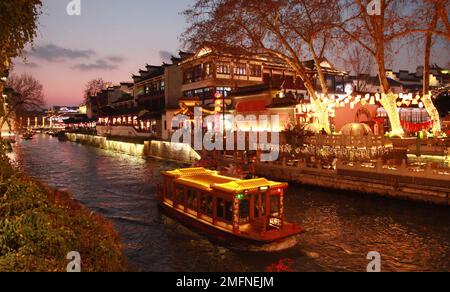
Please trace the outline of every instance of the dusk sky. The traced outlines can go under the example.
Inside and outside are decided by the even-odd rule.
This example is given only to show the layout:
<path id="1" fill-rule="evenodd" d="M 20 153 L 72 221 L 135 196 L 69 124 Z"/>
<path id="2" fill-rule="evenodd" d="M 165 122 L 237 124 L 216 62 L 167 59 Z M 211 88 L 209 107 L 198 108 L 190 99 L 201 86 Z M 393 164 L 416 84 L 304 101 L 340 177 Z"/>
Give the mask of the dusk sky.
<path id="1" fill-rule="evenodd" d="M 163 56 L 169 52 L 175 55 L 180 47 L 179 37 L 186 26 L 185 17 L 179 13 L 195 1 L 192 0 L 81 0 L 82 7 L 81 16 L 69 16 L 66 12 L 66 7 L 71 0 L 44 0 L 43 14 L 40 19 L 38 37 L 35 43 L 35 50 L 28 53 L 27 64 L 22 64 L 21 60 L 16 60 L 15 73 L 28 72 L 35 76 L 44 86 L 46 100 L 48 105 L 79 105 L 83 98 L 83 90 L 87 81 L 94 78 L 101 77 L 105 80 L 117 83 L 123 81 L 131 81 L 131 75 L 136 73 L 148 63 L 161 64 Z M 413 70 L 422 57 L 412 54 L 404 54 L 392 68 Z M 440 50 L 434 54 L 438 62 L 448 62 L 448 54 Z"/>
<path id="2" fill-rule="evenodd" d="M 105 80 L 114 82 L 131 81 L 131 76 L 148 63 L 161 64 L 161 52 L 177 53 L 179 46 L 179 36 L 185 28 L 185 21 L 180 12 L 190 4 L 193 0 L 81 0 L 82 7 L 81 16 L 69 16 L 66 12 L 66 7 L 71 0 L 44 0 L 43 14 L 40 19 L 38 37 L 35 43 L 35 51 L 28 53 L 27 65 L 21 64 L 21 60 L 16 60 L 15 73 L 28 72 L 35 76 L 44 86 L 46 100 L 48 105 L 78 105 L 82 102 L 83 90 L 87 81 L 94 78 L 101 77 Z"/>

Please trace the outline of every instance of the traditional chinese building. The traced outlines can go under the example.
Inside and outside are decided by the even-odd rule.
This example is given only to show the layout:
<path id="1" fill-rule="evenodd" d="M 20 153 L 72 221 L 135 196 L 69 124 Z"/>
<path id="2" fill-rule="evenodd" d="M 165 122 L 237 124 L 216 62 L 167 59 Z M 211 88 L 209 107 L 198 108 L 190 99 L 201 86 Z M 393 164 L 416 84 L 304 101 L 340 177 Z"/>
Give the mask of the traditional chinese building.
<path id="1" fill-rule="evenodd" d="M 312 110 L 306 88 L 300 77 L 286 64 L 279 60 L 260 55 L 249 56 L 236 54 L 229 51 L 219 51 L 201 47 L 195 54 L 186 55 L 180 63 L 183 73 L 182 99 L 179 106 L 187 108 L 195 106 L 202 106 L 206 113 L 213 112 L 232 113 L 236 115 L 268 115 L 277 114 L 281 117 L 280 125 L 271 128 L 270 130 L 283 130 L 289 123 L 302 122 L 308 122 L 308 115 Z M 346 72 L 335 69 L 325 58 L 321 65 L 326 77 L 327 82 L 331 94 L 345 95 L 345 86 L 344 79 Z M 317 75 L 314 61 L 309 61 L 304 64 L 310 75 Z M 317 78 L 315 83 L 318 93 L 321 89 Z"/>
<path id="2" fill-rule="evenodd" d="M 132 75 L 133 83 L 124 83 L 104 90 L 97 96 L 92 99 L 94 105 L 96 100 L 101 106 L 98 116 L 99 118 L 97 130 L 100 135 L 150 138 L 161 139 L 161 138 L 168 139 L 168 133 L 171 126 L 169 116 L 178 109 L 178 101 L 181 96 L 182 73 L 177 64 L 178 58 L 173 58 L 173 64 L 164 64 L 160 66 L 148 65 L 136 75 Z"/>

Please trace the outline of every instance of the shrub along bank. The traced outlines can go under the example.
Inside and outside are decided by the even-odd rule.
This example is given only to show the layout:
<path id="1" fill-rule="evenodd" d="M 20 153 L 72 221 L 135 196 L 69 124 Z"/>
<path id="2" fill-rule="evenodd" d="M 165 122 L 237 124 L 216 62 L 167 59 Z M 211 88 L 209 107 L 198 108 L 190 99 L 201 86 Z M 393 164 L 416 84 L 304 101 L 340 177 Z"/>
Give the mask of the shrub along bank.
<path id="1" fill-rule="evenodd" d="M 123 271 L 127 270 L 123 249 L 118 236 L 112 224 L 102 217 L 92 212 L 71 198 L 70 194 L 54 190 L 28 177 L 12 166 L 5 153 L 4 143 L 0 141 L 0 271 L 37 271 L 66 272 L 69 261 L 65 258 L 70 251 L 78 251 L 81 256 L 81 268 L 83 272 L 112 271 Z"/>

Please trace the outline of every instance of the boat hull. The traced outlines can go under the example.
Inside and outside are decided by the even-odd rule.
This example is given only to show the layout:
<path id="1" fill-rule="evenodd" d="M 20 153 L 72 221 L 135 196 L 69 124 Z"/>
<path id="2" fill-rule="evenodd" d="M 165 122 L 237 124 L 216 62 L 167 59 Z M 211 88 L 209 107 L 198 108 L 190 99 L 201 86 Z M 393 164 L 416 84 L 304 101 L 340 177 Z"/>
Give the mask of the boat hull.
<path id="1" fill-rule="evenodd" d="M 187 228 L 196 230 L 207 236 L 212 242 L 216 242 L 229 248 L 235 250 L 257 252 L 278 252 L 295 247 L 298 243 L 299 237 L 303 230 L 295 234 L 272 241 L 267 241 L 247 238 L 230 232 L 225 231 L 205 223 L 190 216 L 163 203 L 158 204 L 161 209 L 166 215 L 187 227 Z"/>

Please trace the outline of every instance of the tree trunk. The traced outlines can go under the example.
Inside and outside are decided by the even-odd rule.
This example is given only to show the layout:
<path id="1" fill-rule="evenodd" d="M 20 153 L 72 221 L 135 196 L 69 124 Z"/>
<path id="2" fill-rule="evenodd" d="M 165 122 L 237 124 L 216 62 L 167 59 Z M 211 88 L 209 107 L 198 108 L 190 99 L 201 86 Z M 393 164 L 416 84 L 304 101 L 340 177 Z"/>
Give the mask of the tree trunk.
<path id="1" fill-rule="evenodd" d="M 328 113 L 328 106 L 317 96 L 314 84 L 310 77 L 303 66 L 300 60 L 296 59 L 296 60 L 291 59 L 279 53 L 274 52 L 269 50 L 268 53 L 285 61 L 291 66 L 302 80 L 310 96 L 312 105 L 314 105 L 315 109 L 317 115 L 318 123 L 327 133 L 331 133 L 331 130 Z"/>
<path id="2" fill-rule="evenodd" d="M 312 101 L 317 115 L 318 121 L 320 125 L 328 134 L 332 134 L 331 129 L 328 112 L 328 105 L 320 97 L 316 96 L 315 89 L 313 85 L 310 93 L 311 97 L 314 97 Z M 329 98 L 329 91 L 323 71 L 321 66 L 321 62 L 319 58 L 315 52 L 314 46 L 312 42 L 308 42 L 309 47 L 314 60 L 315 66 L 317 71 L 319 82 L 320 83 L 323 95 L 327 98 Z"/>
<path id="3" fill-rule="evenodd" d="M 2 133 L 1 132 L 5 124 L 8 120 L 10 117 L 12 112 L 10 111 L 4 115 L 1 119 L 0 124 L 0 138 L 2 137 Z"/>
<path id="4" fill-rule="evenodd" d="M 2 82 L 0 82 L 0 92 L 1 96 L 0 98 L 1 104 L 0 106 L 2 107 L 0 110 L 0 141 L 2 138 L 2 131 L 4 124 L 6 113 L 4 107 L 4 102 L 5 102 L 3 97 L 3 93 L 4 89 Z"/>
<path id="5" fill-rule="evenodd" d="M 325 75 L 323 72 L 321 65 L 321 61 L 315 52 L 314 46 L 313 43 L 309 42 L 308 44 L 317 70 L 319 80 L 323 94 L 327 97 L 329 92 L 328 86 L 326 82 Z"/>
<path id="6" fill-rule="evenodd" d="M 424 64 L 423 79 L 423 96 L 422 101 L 425 107 L 433 122 L 433 134 L 437 136 L 441 134 L 442 130 L 440 122 L 440 116 L 433 102 L 432 97 L 430 93 L 430 63 L 432 46 L 433 34 L 429 32 L 425 34 Z M 439 16 L 438 15 L 438 7 L 435 7 L 436 11 L 432 21 L 430 25 L 430 30 L 435 30 L 436 28 Z"/>
<path id="7" fill-rule="evenodd" d="M 428 33 L 427 32 L 425 39 L 425 49 L 424 51 L 425 55 L 424 60 L 423 81 L 423 94 L 424 96 L 429 94 L 430 82 L 430 58 L 431 54 L 432 38 L 432 34 Z"/>
<path id="8" fill-rule="evenodd" d="M 311 103 L 314 107 L 317 117 L 317 122 L 321 128 L 325 130 L 328 134 L 331 134 L 331 129 L 328 112 L 328 105 L 323 102 L 316 94 L 316 92 L 314 86 L 309 79 L 308 81 L 304 81 L 305 85 L 306 88 L 311 98 Z"/>
<path id="9" fill-rule="evenodd" d="M 400 119 L 397 103 L 398 96 L 393 93 L 392 91 L 387 77 L 385 65 L 384 50 L 384 45 L 382 45 L 382 52 L 378 52 L 376 57 L 378 66 L 378 73 L 381 87 L 383 91 L 380 102 L 386 111 L 388 115 L 391 126 L 391 134 L 397 136 L 404 136 L 404 131 Z"/>

